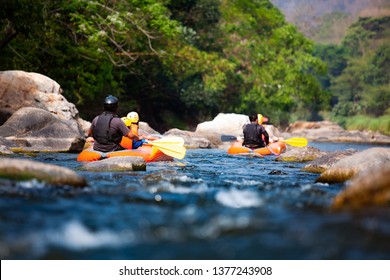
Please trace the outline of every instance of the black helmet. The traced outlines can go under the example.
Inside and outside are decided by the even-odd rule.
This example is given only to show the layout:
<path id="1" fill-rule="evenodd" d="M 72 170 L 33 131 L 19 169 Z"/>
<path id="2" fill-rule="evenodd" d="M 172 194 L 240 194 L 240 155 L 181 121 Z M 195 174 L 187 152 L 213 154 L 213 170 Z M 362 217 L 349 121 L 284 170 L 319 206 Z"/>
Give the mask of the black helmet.
<path id="1" fill-rule="evenodd" d="M 117 98 L 114 96 L 110 95 L 106 97 L 104 101 L 104 108 L 106 111 L 115 112 L 117 110 L 118 104 L 118 98 Z"/>

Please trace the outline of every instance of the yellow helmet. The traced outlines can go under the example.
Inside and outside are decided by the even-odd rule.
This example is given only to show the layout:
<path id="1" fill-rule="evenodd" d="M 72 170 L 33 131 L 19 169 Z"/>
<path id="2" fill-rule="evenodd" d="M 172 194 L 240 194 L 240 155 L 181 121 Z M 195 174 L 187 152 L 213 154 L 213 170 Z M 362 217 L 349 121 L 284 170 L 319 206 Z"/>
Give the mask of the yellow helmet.
<path id="1" fill-rule="evenodd" d="M 262 114 L 258 114 L 258 123 L 260 126 L 263 122 L 263 118 Z"/>
<path id="2" fill-rule="evenodd" d="M 127 119 L 129 120 L 130 124 L 133 123 L 138 123 L 139 121 L 139 117 L 138 113 L 134 112 L 131 112 L 127 114 Z"/>
<path id="3" fill-rule="evenodd" d="M 130 126 L 131 125 L 131 121 L 126 117 L 122 117 L 121 119 L 123 120 L 126 126 Z"/>
<path id="4" fill-rule="evenodd" d="M 267 122 L 269 119 L 268 118 L 263 116 L 262 114 L 258 114 L 258 124 L 261 125 L 264 123 L 262 122 Z"/>

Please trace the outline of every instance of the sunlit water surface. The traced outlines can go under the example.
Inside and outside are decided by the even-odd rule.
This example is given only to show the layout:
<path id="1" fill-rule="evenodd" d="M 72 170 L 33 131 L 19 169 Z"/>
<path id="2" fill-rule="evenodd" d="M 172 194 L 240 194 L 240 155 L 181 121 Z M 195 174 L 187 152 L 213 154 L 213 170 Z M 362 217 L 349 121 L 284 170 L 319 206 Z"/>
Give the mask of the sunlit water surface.
<path id="1" fill-rule="evenodd" d="M 77 154 L 38 154 L 35 160 L 67 167 L 75 170 L 88 179 L 88 188 L 78 189 L 66 186 L 55 187 L 34 181 L 14 182 L 4 179 L 0 180 L 0 259 L 390 259 L 390 212 L 388 208 L 366 210 L 358 213 L 333 213 L 328 210 L 334 196 L 346 185 L 331 185 L 314 183 L 318 175 L 300 171 L 304 163 L 292 163 L 274 162 L 275 157 L 255 158 L 227 155 L 225 150 L 209 149 L 188 150 L 185 160 L 171 162 L 149 163 L 146 171 L 130 172 L 90 172 L 77 170 L 82 165 L 76 161 Z M 329 151 L 351 148 L 362 151 L 372 145 L 309 143 L 313 147 Z"/>

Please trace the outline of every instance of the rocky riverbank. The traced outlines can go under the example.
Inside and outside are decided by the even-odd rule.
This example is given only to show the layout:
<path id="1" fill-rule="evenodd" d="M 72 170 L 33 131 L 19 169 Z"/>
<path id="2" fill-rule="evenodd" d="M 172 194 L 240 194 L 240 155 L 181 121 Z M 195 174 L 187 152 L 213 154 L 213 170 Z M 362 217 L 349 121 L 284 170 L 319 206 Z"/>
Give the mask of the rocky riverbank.
<path id="1" fill-rule="evenodd" d="M 387 205 L 390 201 L 390 185 L 388 173 L 390 168 L 390 137 L 376 133 L 365 131 L 346 131 L 336 124 L 328 121 L 321 122 L 296 122 L 283 131 L 272 125 L 265 126 L 274 141 L 279 138 L 304 137 L 309 140 L 309 146 L 302 148 L 289 147 L 287 151 L 275 160 L 282 161 L 309 162 L 304 171 L 320 173 L 318 181 L 330 184 L 353 180 L 352 191 L 348 189 L 347 194 L 338 196 L 334 209 L 356 208 L 369 205 Z M 76 107 L 62 96 L 60 86 L 49 78 L 39 74 L 20 71 L 0 71 L 0 155 L 8 156 L 14 153 L 49 152 L 66 152 L 79 153 L 83 148 L 90 123 L 80 118 Z M 242 127 L 250 121 L 246 115 L 230 113 L 220 113 L 212 120 L 199 124 L 194 132 L 172 129 L 164 133 L 163 136 L 179 136 L 184 138 L 186 149 L 206 148 L 227 149 L 231 143 L 221 141 L 221 135 L 242 136 Z M 15 178 L 35 178 L 53 184 L 63 183 L 83 187 L 87 183 L 71 171 L 59 170 L 53 173 L 54 167 L 41 165 L 33 161 L 24 162 L 3 160 L 0 169 L 0 176 Z M 310 147 L 310 141 L 323 142 L 353 142 L 389 145 L 389 147 L 371 149 L 358 153 L 351 151 L 324 152 Z M 144 161 L 134 158 L 104 165 L 105 169 L 136 170 L 145 170 L 146 166 Z M 159 134 L 146 123 L 140 122 L 141 134 Z M 356 179 L 369 170 L 370 174 L 375 174 L 375 179 L 366 178 L 362 180 Z M 62 172 L 72 178 L 69 182 L 61 181 L 63 177 L 57 175 Z M 374 199 L 361 199 L 366 194 Z M 60 182 L 54 181 L 56 177 L 61 179 Z M 360 203 L 350 203 L 356 199 Z"/>

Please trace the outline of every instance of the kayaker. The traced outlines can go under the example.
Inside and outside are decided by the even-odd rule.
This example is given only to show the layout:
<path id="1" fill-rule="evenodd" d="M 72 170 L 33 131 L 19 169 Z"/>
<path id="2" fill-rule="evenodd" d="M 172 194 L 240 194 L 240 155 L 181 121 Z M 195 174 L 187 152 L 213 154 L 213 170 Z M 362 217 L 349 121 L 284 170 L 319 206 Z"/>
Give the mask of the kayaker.
<path id="1" fill-rule="evenodd" d="M 87 142 L 94 142 L 93 149 L 98 151 L 107 152 L 119 150 L 123 150 L 125 148 L 120 145 L 123 136 L 127 137 L 133 140 L 142 140 L 137 135 L 132 132 L 116 114 L 118 107 L 118 99 L 114 96 L 110 95 L 105 98 L 104 103 L 104 112 L 100 115 L 95 117 L 93 120 L 90 128 L 88 134 Z"/>
<path id="2" fill-rule="evenodd" d="M 269 135 L 268 133 L 263 126 L 258 123 L 258 114 L 250 114 L 249 117 L 250 123 L 246 125 L 245 126 L 243 130 L 244 137 L 243 146 L 253 149 L 255 149 L 263 147 L 268 146 L 269 142 Z M 264 140 L 263 138 L 264 135 Z"/>
<path id="3" fill-rule="evenodd" d="M 125 124 L 130 130 L 133 134 L 143 139 L 138 140 L 132 140 L 131 147 L 126 143 L 126 145 L 125 145 L 127 149 L 136 149 L 141 146 L 145 143 L 144 139 L 151 140 L 156 140 L 156 138 L 143 135 L 139 136 L 139 116 L 137 112 L 132 111 L 128 113 L 126 117 L 122 117 L 121 119 L 123 120 Z"/>

